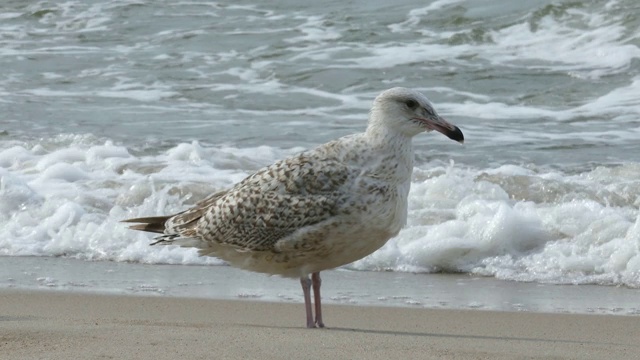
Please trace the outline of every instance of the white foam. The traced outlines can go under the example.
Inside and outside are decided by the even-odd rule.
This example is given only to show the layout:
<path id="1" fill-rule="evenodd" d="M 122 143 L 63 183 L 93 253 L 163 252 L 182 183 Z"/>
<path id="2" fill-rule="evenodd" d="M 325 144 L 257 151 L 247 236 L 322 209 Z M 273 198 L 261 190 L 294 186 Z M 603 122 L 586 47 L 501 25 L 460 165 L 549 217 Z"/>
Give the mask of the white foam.
<path id="1" fill-rule="evenodd" d="M 640 164 L 601 167 L 575 174 L 509 165 L 479 169 L 428 162 L 417 168 L 410 195 L 408 226 L 377 253 L 349 266 L 354 269 L 369 270 L 469 272 L 506 279 L 558 283 L 589 283 L 640 286 Z M 0 151 L 0 255 L 41 255 L 149 263 L 220 264 L 218 259 L 199 258 L 194 250 L 169 247 L 149 247 L 150 235 L 129 230 L 118 221 L 126 218 L 176 212 L 213 192 L 230 186 L 258 168 L 301 149 L 208 147 L 197 142 L 182 143 L 163 151 L 140 156 L 123 146 L 91 136 L 66 135 L 51 139 L 45 146 L 16 143 Z"/>
<path id="2" fill-rule="evenodd" d="M 0 14 L 0 19 L 10 19 L 19 17 L 23 14 L 22 13 L 16 12 L 8 12 Z"/>
<path id="3" fill-rule="evenodd" d="M 640 217 L 636 204 L 640 195 L 640 182 L 616 175 L 621 172 L 633 176 L 640 176 L 640 169 L 636 163 L 619 167 L 603 168 L 574 176 L 561 175 L 562 187 L 554 189 L 552 196 L 527 196 L 530 187 L 544 186 L 548 178 L 559 178 L 551 174 L 539 174 L 513 166 L 492 169 L 487 173 L 502 174 L 502 179 L 485 177 L 473 170 L 451 169 L 443 174 L 412 185 L 409 226 L 378 252 L 352 265 L 356 269 L 389 269 L 399 271 L 440 271 L 469 272 L 513 280 L 567 283 L 622 284 L 635 287 L 640 286 L 640 236 L 638 232 Z M 616 198 L 619 204 L 611 205 L 610 197 Z M 512 183 L 521 180 L 521 186 Z"/>
<path id="4" fill-rule="evenodd" d="M 640 114 L 640 99 L 637 95 L 640 91 L 640 76 L 634 76 L 628 85 L 618 87 L 594 99 L 584 99 L 583 103 L 563 109 L 544 108 L 539 106 L 532 106 L 517 104 L 510 104 L 493 101 L 470 94 L 459 93 L 470 100 L 455 103 L 443 102 L 437 104 L 442 113 L 460 116 L 491 120 L 498 119 L 507 119 L 511 121 L 520 119 L 543 118 L 548 118 L 566 122 L 588 118 L 592 121 L 599 121 L 603 123 L 630 124 L 622 129 L 618 125 L 610 126 L 612 130 L 607 131 L 600 127 L 591 132 L 580 129 L 567 129 L 569 130 L 580 131 L 580 139 L 595 139 L 608 135 L 614 137 L 625 138 L 629 137 L 636 138 L 637 127 L 632 126 L 634 122 Z M 573 131 L 566 131 L 562 134 L 540 133 L 538 130 L 535 136 L 577 137 Z M 591 129 L 592 122 L 587 124 L 587 129 Z"/>
<path id="5" fill-rule="evenodd" d="M 84 92 L 79 92 L 55 90 L 44 88 L 25 90 L 23 93 L 43 97 L 77 97 L 81 98 L 90 95 L 107 98 L 118 98 L 134 100 L 142 102 L 151 102 L 178 95 L 180 93 L 173 91 L 169 91 L 158 89 L 149 88 L 145 89 L 129 90 L 123 89 L 103 90 Z"/>
<path id="6" fill-rule="evenodd" d="M 341 33 L 325 25 L 326 19 L 320 16 L 306 16 L 302 19 L 306 21 L 302 24 L 296 27 L 298 31 L 303 33 L 304 35 L 286 39 L 284 41 L 291 43 L 312 42 L 329 41 L 338 39 L 341 37 Z"/>
<path id="7" fill-rule="evenodd" d="M 626 43 L 625 27 L 621 25 L 623 18 L 619 16 L 609 15 L 605 17 L 598 13 L 578 10 L 574 9 L 569 16 L 574 17 L 576 22 L 563 19 L 562 23 L 549 16 L 543 17 L 534 29 L 529 22 L 523 22 L 491 33 L 491 37 L 496 42 L 495 48 L 491 49 L 495 56 L 486 58 L 494 63 L 503 63 L 533 61 L 544 61 L 531 67 L 559 70 L 573 71 L 574 75 L 586 78 L 595 78 L 625 71 L 633 60 L 640 58 L 640 48 Z M 587 24 L 587 29 L 574 25 L 577 23 L 582 25 Z"/>
<path id="8" fill-rule="evenodd" d="M 4 149 L 0 154 L 0 166 L 6 168 L 10 168 L 16 166 L 20 166 L 21 162 L 27 161 L 32 158 L 32 154 L 28 150 L 21 146 L 15 146 L 8 148 Z"/>
<path id="9" fill-rule="evenodd" d="M 447 7 L 451 5 L 463 2 L 463 0 L 436 0 L 427 6 L 410 10 L 405 21 L 397 24 L 392 24 L 387 27 L 393 32 L 405 32 L 410 31 L 420 24 L 421 18 L 430 13 Z"/>
<path id="10" fill-rule="evenodd" d="M 54 179 L 70 182 L 74 182 L 80 180 L 90 178 L 87 174 L 79 168 L 69 164 L 59 163 L 51 166 L 44 170 L 39 179 L 43 181 L 52 180 L 56 180 Z"/>
<path id="11" fill-rule="evenodd" d="M 496 66 L 525 66 L 529 69 L 541 69 L 566 72 L 577 78 L 592 79 L 626 72 L 634 61 L 640 58 L 640 47 L 634 44 L 635 35 L 628 35 L 624 14 L 613 6 L 603 8 L 598 6 L 563 9 L 561 5 L 549 5 L 560 8 L 557 12 L 564 12 L 563 16 L 557 18 L 553 11 L 539 18 L 536 13 L 515 20 L 508 26 L 483 29 L 485 41 L 451 45 L 446 42 L 457 35 L 467 36 L 478 28 L 472 25 L 458 32 L 429 27 L 428 16 L 436 17 L 438 12 L 445 11 L 461 2 L 460 0 L 438 0 L 427 6 L 409 11 L 404 22 L 388 25 L 392 32 L 406 33 L 419 32 L 424 38 L 404 43 L 368 44 L 361 49 L 371 55 L 342 60 L 344 67 L 367 68 L 386 68 L 414 64 L 437 64 L 441 61 L 459 62 L 469 67 L 477 66 L 480 58 Z"/>
<path id="12" fill-rule="evenodd" d="M 599 97 L 580 106 L 565 112 L 558 118 L 563 119 L 569 119 L 581 116 L 614 116 L 619 119 L 627 117 L 630 115 L 636 117 L 640 115 L 640 98 L 637 93 L 640 93 L 640 76 L 633 76 L 629 85 L 619 87 Z"/>

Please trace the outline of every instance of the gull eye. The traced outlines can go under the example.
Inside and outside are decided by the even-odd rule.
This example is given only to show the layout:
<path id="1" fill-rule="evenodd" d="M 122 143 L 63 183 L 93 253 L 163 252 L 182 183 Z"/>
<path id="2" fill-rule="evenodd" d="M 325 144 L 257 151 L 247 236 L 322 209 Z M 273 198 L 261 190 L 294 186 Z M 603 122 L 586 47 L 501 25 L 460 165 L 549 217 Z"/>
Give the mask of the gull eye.
<path id="1" fill-rule="evenodd" d="M 414 100 L 410 99 L 405 102 L 406 106 L 411 109 L 415 109 L 418 105 L 418 103 Z"/>

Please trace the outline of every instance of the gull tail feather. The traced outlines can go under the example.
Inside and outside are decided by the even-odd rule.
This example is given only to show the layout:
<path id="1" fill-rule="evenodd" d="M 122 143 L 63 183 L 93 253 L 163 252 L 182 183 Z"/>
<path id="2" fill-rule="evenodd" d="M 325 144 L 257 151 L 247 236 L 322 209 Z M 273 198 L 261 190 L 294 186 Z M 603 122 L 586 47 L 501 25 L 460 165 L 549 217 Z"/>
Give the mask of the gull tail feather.
<path id="1" fill-rule="evenodd" d="M 136 218 L 124 220 L 121 222 L 136 223 L 140 223 L 138 224 L 129 226 L 130 229 L 149 232 L 158 233 L 162 234 L 165 230 L 165 222 L 172 216 L 159 216 L 155 217 L 150 217 Z"/>
<path id="2" fill-rule="evenodd" d="M 182 214 L 189 215 L 200 215 L 200 212 L 191 211 L 187 211 L 176 215 L 136 218 L 123 220 L 120 222 L 133 223 L 139 223 L 134 225 L 129 226 L 130 229 L 155 233 L 162 234 L 155 237 L 153 242 L 149 245 L 177 245 L 183 247 L 191 247 L 200 248 L 209 246 L 206 241 L 192 237 L 196 234 L 189 226 L 195 223 L 201 216 L 194 216 L 186 219 L 187 221 L 179 226 L 174 226 L 167 230 L 167 221 Z"/>

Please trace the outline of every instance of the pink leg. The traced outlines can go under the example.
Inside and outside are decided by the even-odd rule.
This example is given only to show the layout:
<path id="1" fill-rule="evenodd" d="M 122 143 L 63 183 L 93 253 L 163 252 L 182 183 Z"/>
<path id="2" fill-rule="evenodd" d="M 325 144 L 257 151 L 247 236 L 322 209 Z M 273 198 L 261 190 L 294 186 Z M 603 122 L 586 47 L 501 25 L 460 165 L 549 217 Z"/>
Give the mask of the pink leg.
<path id="1" fill-rule="evenodd" d="M 315 328 L 315 325 L 313 319 L 311 304 L 311 297 L 310 293 L 311 285 L 311 280 L 308 276 L 300 277 L 300 282 L 302 286 L 304 296 L 307 324 L 307 328 Z"/>
<path id="2" fill-rule="evenodd" d="M 314 295 L 315 311 L 316 318 L 315 319 L 315 323 L 318 327 L 323 328 L 324 324 L 322 319 L 321 304 L 321 297 L 320 292 L 321 280 L 319 272 L 315 272 L 317 273 L 312 273 L 311 277 Z"/>

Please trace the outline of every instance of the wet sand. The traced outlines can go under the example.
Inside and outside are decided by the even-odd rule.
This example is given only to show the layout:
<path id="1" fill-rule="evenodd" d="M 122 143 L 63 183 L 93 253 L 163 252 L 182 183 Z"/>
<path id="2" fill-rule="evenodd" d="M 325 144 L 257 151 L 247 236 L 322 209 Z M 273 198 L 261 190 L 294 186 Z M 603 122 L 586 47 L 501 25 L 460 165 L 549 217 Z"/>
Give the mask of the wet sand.
<path id="1" fill-rule="evenodd" d="M 633 359 L 639 356 L 638 330 L 640 326 L 640 316 L 531 313 L 470 310 L 423 309 L 365 306 L 327 305 L 324 310 L 326 329 L 305 329 L 303 304 L 258 302 L 241 300 L 221 300 L 86 294 L 82 293 L 47 291 L 32 291 L 0 289 L 0 358 L 5 359 L 126 359 L 278 359 L 289 358 L 312 359 L 342 358 L 361 359 L 526 359 L 543 358 L 576 359 Z"/>

